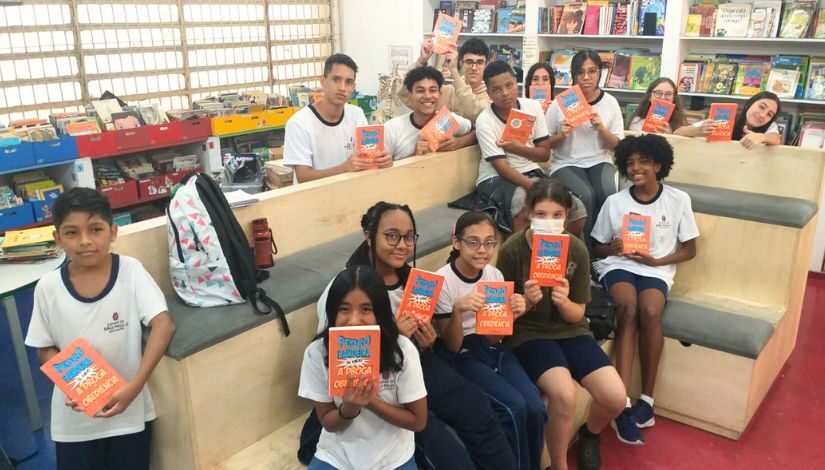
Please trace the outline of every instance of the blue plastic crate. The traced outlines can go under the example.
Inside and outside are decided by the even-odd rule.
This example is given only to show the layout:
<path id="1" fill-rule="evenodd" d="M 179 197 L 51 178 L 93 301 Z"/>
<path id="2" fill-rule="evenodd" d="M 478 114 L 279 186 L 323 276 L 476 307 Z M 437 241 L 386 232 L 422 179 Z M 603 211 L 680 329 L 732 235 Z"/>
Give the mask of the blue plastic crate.
<path id="1" fill-rule="evenodd" d="M 35 221 L 31 203 L 30 202 L 26 202 L 21 205 L 10 208 L 0 210 L 0 231 L 12 230 L 24 226 L 34 224 Z"/>
<path id="2" fill-rule="evenodd" d="M 78 152 L 76 140 L 73 136 L 64 136 L 54 140 L 39 142 L 34 142 L 34 156 L 36 164 L 40 164 L 71 160 L 78 158 Z"/>
<path id="3" fill-rule="evenodd" d="M 35 166 L 34 145 L 29 142 L 22 142 L 16 145 L 0 147 L 0 171 L 5 171 Z"/>

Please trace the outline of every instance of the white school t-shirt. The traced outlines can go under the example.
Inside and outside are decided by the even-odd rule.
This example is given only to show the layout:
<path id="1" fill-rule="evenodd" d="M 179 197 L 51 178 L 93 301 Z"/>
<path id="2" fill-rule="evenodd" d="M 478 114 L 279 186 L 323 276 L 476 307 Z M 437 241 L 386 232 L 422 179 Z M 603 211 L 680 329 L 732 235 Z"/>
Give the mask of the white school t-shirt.
<path id="1" fill-rule="evenodd" d="M 331 168 L 341 164 L 354 152 L 355 127 L 369 125 L 362 109 L 354 105 L 346 104 L 340 119 L 336 122 L 325 121 L 311 104 L 306 106 L 290 118 L 286 126 L 284 142 L 284 164 L 292 167 L 297 166 L 308 166 L 316 170 L 321 170 Z"/>
<path id="2" fill-rule="evenodd" d="M 492 104 L 482 111 L 476 121 L 476 135 L 481 152 L 481 157 L 476 185 L 477 186 L 482 182 L 500 175 L 490 162 L 493 160 L 506 158 L 510 166 L 515 170 L 523 174 L 540 168 L 538 164 L 524 157 L 511 153 L 506 152 L 495 143 L 501 136 L 506 126 L 506 117 L 502 118 L 495 113 Z M 537 117 L 533 128 L 531 137 L 527 143 L 527 147 L 535 147 L 535 144 L 549 138 L 543 111 L 540 102 L 526 98 L 518 98 L 516 108 L 524 112 Z"/>
<path id="3" fill-rule="evenodd" d="M 389 120 L 384 126 L 385 149 L 392 155 L 394 160 L 398 160 L 409 157 L 414 155 L 416 150 L 416 144 L 420 139 L 419 132 L 422 127 L 417 126 L 413 120 L 413 112 Z M 452 116 L 457 120 L 459 127 L 454 136 L 459 137 L 465 135 L 472 130 L 472 122 L 452 112 Z"/>
<path id="4" fill-rule="evenodd" d="M 679 243 L 691 240 L 699 236 L 698 228 L 693 214 L 690 196 L 685 192 L 667 185 L 661 185 L 659 194 L 649 203 L 640 202 L 631 193 L 631 187 L 614 194 L 607 198 L 595 223 L 591 235 L 596 241 L 603 244 L 609 244 L 615 235 L 621 237 L 623 216 L 630 213 L 651 216 L 651 256 L 658 259 L 672 254 L 678 249 Z M 600 279 L 608 272 L 617 269 L 622 269 L 641 276 L 658 278 L 665 282 L 670 290 L 676 270 L 676 264 L 655 267 L 647 266 L 624 256 L 610 256 L 594 263 Z"/>
<path id="5" fill-rule="evenodd" d="M 326 287 L 320 297 L 316 306 L 316 311 L 318 318 L 318 322 L 317 333 L 319 334 L 323 332 L 327 325 L 327 321 L 326 304 L 330 288 L 334 279 Z M 393 286 L 387 286 L 387 290 L 393 315 L 397 315 L 398 310 L 404 290 L 405 285 L 399 282 L 399 283 Z"/>
<path id="6" fill-rule="evenodd" d="M 569 136 L 560 142 L 557 147 L 553 149 L 553 157 L 550 165 L 549 174 L 568 166 L 588 168 L 604 162 L 612 163 L 612 152 L 606 148 L 602 138 L 590 122 L 586 122 L 573 129 Z M 607 129 L 620 140 L 624 138 L 624 121 L 618 102 L 613 96 L 601 90 L 601 96 L 589 104 L 598 113 Z M 554 100 L 547 111 L 546 116 L 548 132 L 552 135 L 559 134 L 564 117 L 556 100 Z"/>
<path id="7" fill-rule="evenodd" d="M 764 134 L 768 134 L 772 133 L 776 134 L 780 134 L 780 130 L 776 122 L 772 122 L 768 127 Z M 706 120 L 702 120 L 696 122 L 691 125 L 694 127 L 701 128 L 705 121 Z"/>
<path id="8" fill-rule="evenodd" d="M 641 132 L 644 125 L 645 119 L 638 116 L 634 116 L 631 120 L 627 130 L 632 131 Z M 665 128 L 663 133 L 668 134 L 672 134 L 672 130 L 669 122 L 665 122 Z"/>
<path id="9" fill-rule="evenodd" d="M 504 281 L 503 274 L 494 266 L 490 264 L 486 265 L 476 278 L 470 279 L 461 274 L 453 261 L 440 268 L 437 272 L 445 278 L 442 290 L 438 300 L 434 316 L 435 319 L 449 319 L 452 314 L 454 304 L 460 299 L 476 291 L 476 284 L 481 281 Z M 463 334 L 466 336 L 476 333 L 476 314 L 472 311 L 461 312 Z"/>
<path id="10" fill-rule="evenodd" d="M 147 325 L 158 314 L 168 310 L 163 293 L 139 261 L 130 257 L 112 254 L 112 274 L 105 289 L 95 298 L 82 298 L 69 282 L 67 265 L 44 276 L 35 288 L 32 318 L 24 344 L 36 348 L 55 347 L 61 350 L 79 337 L 83 338 L 128 381 L 133 379 L 139 368 L 142 357 L 142 325 Z M 111 418 L 91 418 L 64 405 L 67 396 L 55 386 L 51 402 L 51 436 L 56 442 L 79 442 L 135 433 L 143 431 L 146 422 L 156 418 L 155 408 L 147 385 L 124 412 Z"/>
<path id="11" fill-rule="evenodd" d="M 393 425 L 366 408 L 362 408 L 360 413 L 345 430 L 333 433 L 322 430 L 315 455 L 320 460 L 342 470 L 381 470 L 397 468 L 412 458 L 415 449 L 414 432 Z M 427 396 L 417 347 L 407 338 L 399 334 L 398 342 L 403 354 L 402 368 L 399 372 L 382 373 L 378 398 L 390 405 L 399 406 L 419 400 Z M 302 363 L 298 395 L 313 401 L 341 405 L 341 397 L 331 398 L 328 393 L 329 370 L 324 361 L 327 351 L 321 338 L 310 344 L 305 351 Z"/>

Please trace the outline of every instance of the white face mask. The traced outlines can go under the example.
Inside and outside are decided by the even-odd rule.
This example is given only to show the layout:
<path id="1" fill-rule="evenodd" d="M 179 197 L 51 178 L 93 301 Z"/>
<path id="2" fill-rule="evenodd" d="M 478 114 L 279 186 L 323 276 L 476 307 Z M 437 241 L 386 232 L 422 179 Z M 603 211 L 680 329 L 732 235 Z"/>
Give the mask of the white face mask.
<path id="1" fill-rule="evenodd" d="M 531 218 L 531 229 L 534 233 L 541 234 L 549 234 L 554 235 L 561 234 L 564 229 L 564 219 L 549 219 Z"/>

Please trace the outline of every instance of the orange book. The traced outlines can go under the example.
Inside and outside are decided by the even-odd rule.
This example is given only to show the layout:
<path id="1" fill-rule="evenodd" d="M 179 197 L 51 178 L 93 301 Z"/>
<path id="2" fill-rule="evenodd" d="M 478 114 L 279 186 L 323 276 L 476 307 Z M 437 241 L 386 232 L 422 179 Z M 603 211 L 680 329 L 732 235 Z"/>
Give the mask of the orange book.
<path id="1" fill-rule="evenodd" d="M 651 102 L 650 107 L 642 127 L 642 131 L 647 132 L 657 132 L 668 123 L 675 108 L 675 104 L 670 102 L 654 99 Z"/>
<path id="2" fill-rule="evenodd" d="M 384 127 L 381 125 L 375 125 L 371 126 L 366 126 L 356 127 L 356 134 L 355 151 L 360 157 L 371 162 L 371 168 L 378 168 L 373 161 L 375 157 L 384 151 Z"/>
<path id="3" fill-rule="evenodd" d="M 443 106 L 439 112 L 419 131 L 419 136 L 429 143 L 429 147 L 432 152 L 437 151 L 439 144 L 444 141 L 453 136 L 459 127 L 459 123 L 453 116 L 446 106 Z"/>
<path id="4" fill-rule="evenodd" d="M 433 40 L 434 52 L 437 54 L 446 54 L 453 47 L 457 45 L 459 35 L 464 23 L 460 19 L 447 15 L 443 13 L 439 13 L 433 31 Z"/>
<path id="5" fill-rule="evenodd" d="M 556 235 L 534 234 L 533 238 L 532 253 L 529 279 L 537 281 L 539 286 L 546 287 L 556 287 L 562 285 L 559 279 L 566 276 L 567 261 L 568 257 L 570 240 L 568 235 L 564 234 Z"/>
<path id="6" fill-rule="evenodd" d="M 510 304 L 510 300 L 513 295 L 514 289 L 514 283 L 509 281 L 505 282 L 482 281 L 477 283 L 477 289 L 484 297 L 485 304 L 476 314 L 476 333 L 482 335 L 513 335 L 513 313 Z"/>
<path id="7" fill-rule="evenodd" d="M 353 377 L 353 385 L 358 385 L 361 379 L 366 379 L 375 384 L 374 393 L 378 395 L 380 379 L 380 327 L 376 325 L 368 326 L 344 327 L 329 327 L 328 363 L 329 367 L 329 397 L 339 397 L 344 395 L 349 378 Z"/>
<path id="8" fill-rule="evenodd" d="M 127 384 L 124 378 L 107 362 L 82 338 L 78 338 L 41 366 L 41 371 L 62 391 L 70 398 L 75 401 L 85 414 L 92 417 L 105 406 L 113 395 Z"/>
<path id="9" fill-rule="evenodd" d="M 512 108 L 508 116 L 507 123 L 501 137 L 501 141 L 516 140 L 525 146 L 532 133 L 533 127 L 537 117 L 514 108 Z"/>
<path id="10" fill-rule="evenodd" d="M 636 253 L 649 254 L 650 250 L 651 222 L 651 217 L 649 216 L 634 214 L 626 214 L 623 217 L 622 234 L 623 253 L 628 254 Z"/>
<path id="11" fill-rule="evenodd" d="M 593 114 L 592 108 L 586 100 L 578 85 L 574 85 L 556 97 L 556 99 L 564 116 L 565 120 L 569 121 L 572 126 L 576 127 L 584 123 L 589 121 Z"/>
<path id="12" fill-rule="evenodd" d="M 712 133 L 706 136 L 706 141 L 710 142 L 715 141 L 729 141 L 732 139 L 733 127 L 736 117 L 737 105 L 733 103 L 711 103 L 708 119 L 719 122 Z"/>
<path id="13" fill-rule="evenodd" d="M 407 316 L 421 320 L 426 323 L 430 323 L 432 319 L 439 295 L 443 286 L 444 277 L 440 275 L 419 269 L 413 268 L 410 272 L 400 304 L 398 313 L 398 317 Z"/>
<path id="14" fill-rule="evenodd" d="M 548 85 L 531 85 L 529 91 L 530 89 L 530 98 L 538 101 L 542 104 L 542 108 L 546 111 L 550 104 L 552 100 L 552 88 Z"/>

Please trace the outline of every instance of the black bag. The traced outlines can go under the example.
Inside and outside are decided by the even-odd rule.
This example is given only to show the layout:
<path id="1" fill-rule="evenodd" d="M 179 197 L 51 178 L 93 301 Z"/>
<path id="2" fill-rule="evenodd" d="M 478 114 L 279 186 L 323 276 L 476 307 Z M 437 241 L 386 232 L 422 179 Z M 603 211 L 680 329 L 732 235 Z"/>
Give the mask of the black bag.
<path id="1" fill-rule="evenodd" d="M 214 180 L 206 174 L 198 173 L 185 178 L 183 184 L 191 177 L 197 178 L 195 185 L 198 193 L 216 231 L 221 247 L 235 283 L 242 297 L 250 303 L 258 314 L 270 314 L 274 310 L 281 324 L 285 336 L 289 336 L 290 332 L 285 313 L 279 304 L 268 296 L 264 290 L 256 285 L 269 277 L 269 272 L 256 269 L 253 249 L 249 246 L 246 236 L 241 227 L 220 188 Z M 263 305 L 262 309 L 259 303 Z"/>
<path id="2" fill-rule="evenodd" d="M 586 305 L 585 315 L 589 322 L 591 331 L 595 339 L 600 341 L 614 338 L 616 326 L 616 309 L 609 295 L 604 289 L 599 286 L 591 286 L 591 301 Z"/>

